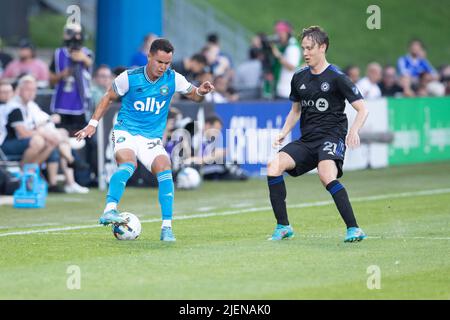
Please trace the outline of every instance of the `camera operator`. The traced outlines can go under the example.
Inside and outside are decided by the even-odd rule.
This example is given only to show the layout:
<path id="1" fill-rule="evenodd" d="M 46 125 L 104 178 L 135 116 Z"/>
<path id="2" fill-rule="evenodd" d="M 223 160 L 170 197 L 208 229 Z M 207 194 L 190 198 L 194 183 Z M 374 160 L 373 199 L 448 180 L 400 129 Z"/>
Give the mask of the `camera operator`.
<path id="1" fill-rule="evenodd" d="M 292 26 L 286 21 L 278 21 L 274 26 L 275 35 L 268 36 L 260 35 L 261 41 L 261 48 L 264 58 L 263 62 L 264 76 L 265 81 L 264 86 L 264 97 L 271 98 L 288 99 L 290 92 L 290 82 L 295 72 L 296 68 L 300 66 L 301 58 L 301 52 L 300 45 L 296 38 L 292 35 L 293 31 Z"/>
<path id="2" fill-rule="evenodd" d="M 61 115 L 61 126 L 67 129 L 71 134 L 86 125 L 86 118 L 85 113 L 89 110 L 91 97 L 90 86 L 93 61 L 93 54 L 89 49 L 83 46 L 84 37 L 82 31 L 81 26 L 77 24 L 65 25 L 63 36 L 64 46 L 56 49 L 50 69 L 50 82 L 55 88 L 55 92 L 52 98 L 51 111 Z"/>
<path id="3" fill-rule="evenodd" d="M 55 88 L 51 103 L 51 111 L 60 115 L 60 122 L 56 126 L 66 129 L 69 133 L 69 137 L 73 137 L 75 132 L 87 125 L 87 118 L 92 107 L 91 78 L 93 63 L 93 55 L 92 51 L 83 46 L 84 36 L 81 25 L 77 24 L 68 24 L 64 27 L 63 34 L 63 46 L 55 50 L 52 62 L 50 68 L 50 82 Z M 79 156 L 84 158 L 89 164 L 92 171 L 91 174 L 96 172 L 97 165 L 96 150 L 96 139 L 88 139 L 84 148 Z M 86 177 L 90 174 L 84 173 L 84 181 L 77 181 L 81 184 L 85 186 L 92 182 Z"/>

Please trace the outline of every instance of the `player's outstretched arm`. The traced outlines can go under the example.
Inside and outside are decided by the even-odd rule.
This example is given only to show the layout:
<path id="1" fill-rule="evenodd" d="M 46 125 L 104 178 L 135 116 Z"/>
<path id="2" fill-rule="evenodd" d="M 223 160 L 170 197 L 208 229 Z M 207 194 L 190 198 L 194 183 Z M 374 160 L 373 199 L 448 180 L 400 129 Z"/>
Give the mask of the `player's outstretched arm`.
<path id="1" fill-rule="evenodd" d="M 187 98 L 191 100 L 196 102 L 200 102 L 204 100 L 204 96 L 209 93 L 215 90 L 214 86 L 208 81 L 204 81 L 198 88 L 194 86 L 193 87 L 194 89 L 189 93 L 185 95 Z"/>
<path id="2" fill-rule="evenodd" d="M 101 119 L 108 109 L 111 103 L 119 97 L 115 91 L 110 87 L 98 104 L 96 109 L 91 119 L 86 127 L 79 131 L 74 134 L 78 141 L 79 141 L 87 137 L 90 138 L 95 134 L 97 125 L 99 120 Z"/>
<path id="3" fill-rule="evenodd" d="M 292 105 L 291 109 L 287 117 L 284 125 L 281 131 L 276 137 L 274 142 L 273 143 L 273 148 L 276 148 L 281 145 L 285 137 L 289 134 L 300 118 L 301 114 L 301 110 L 300 103 L 298 102 L 293 102 Z"/>
<path id="4" fill-rule="evenodd" d="M 352 125 L 346 138 L 346 143 L 349 148 L 354 148 L 358 147 L 360 143 L 359 132 L 366 120 L 369 112 L 365 106 L 363 98 L 355 101 L 351 104 L 353 108 L 357 111 L 357 115 Z"/>

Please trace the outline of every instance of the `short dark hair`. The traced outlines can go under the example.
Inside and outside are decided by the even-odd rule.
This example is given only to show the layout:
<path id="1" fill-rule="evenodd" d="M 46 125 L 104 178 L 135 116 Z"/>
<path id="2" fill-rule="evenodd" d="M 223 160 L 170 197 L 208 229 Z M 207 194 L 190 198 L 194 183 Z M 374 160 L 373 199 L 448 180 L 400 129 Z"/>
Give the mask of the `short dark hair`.
<path id="1" fill-rule="evenodd" d="M 169 41 L 169 40 L 162 38 L 160 38 L 153 41 L 151 46 L 150 49 L 150 53 L 154 54 L 158 51 L 160 50 L 165 52 L 168 53 L 174 52 L 174 48 L 172 44 Z"/>
<path id="2" fill-rule="evenodd" d="M 215 122 L 219 122 L 223 127 L 223 123 L 221 119 L 218 115 L 214 114 L 212 114 L 208 116 L 205 119 L 205 123 L 213 125 Z"/>
<path id="3" fill-rule="evenodd" d="M 302 40 L 307 37 L 311 38 L 313 42 L 314 43 L 319 45 L 325 44 L 326 46 L 326 50 L 324 51 L 327 51 L 329 46 L 329 39 L 328 35 L 325 31 L 324 29 L 319 26 L 311 26 L 302 30 L 301 39 Z"/>
<path id="4" fill-rule="evenodd" d="M 408 47 L 409 47 L 414 43 L 416 42 L 419 43 L 422 48 L 425 49 L 425 46 L 422 40 L 418 38 L 413 38 L 411 39 L 410 39 L 408 43 Z"/>
<path id="5" fill-rule="evenodd" d="M 98 74 L 99 70 L 103 69 L 107 69 L 111 71 L 112 73 L 111 67 L 110 69 L 109 65 L 105 64 L 101 64 L 95 69 L 94 74 L 95 77 Z"/>
<path id="6" fill-rule="evenodd" d="M 217 44 L 219 42 L 219 38 L 217 34 L 215 33 L 211 33 L 207 35 L 207 42 Z"/>
<path id="7" fill-rule="evenodd" d="M 193 60 L 199 63 L 206 65 L 208 64 L 207 61 L 206 57 L 202 54 L 201 53 L 198 53 L 194 54 L 191 58 L 191 60 Z"/>

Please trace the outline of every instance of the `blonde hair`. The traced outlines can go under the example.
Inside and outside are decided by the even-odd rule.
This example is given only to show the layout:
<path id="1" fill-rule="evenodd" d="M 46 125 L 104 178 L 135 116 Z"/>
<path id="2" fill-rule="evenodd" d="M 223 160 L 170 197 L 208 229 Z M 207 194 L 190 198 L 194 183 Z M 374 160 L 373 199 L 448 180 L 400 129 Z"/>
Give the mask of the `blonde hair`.
<path id="1" fill-rule="evenodd" d="M 37 82 L 35 78 L 31 75 L 26 75 L 22 77 L 21 77 L 18 82 L 17 88 L 21 88 L 24 84 L 30 82 L 36 84 Z"/>

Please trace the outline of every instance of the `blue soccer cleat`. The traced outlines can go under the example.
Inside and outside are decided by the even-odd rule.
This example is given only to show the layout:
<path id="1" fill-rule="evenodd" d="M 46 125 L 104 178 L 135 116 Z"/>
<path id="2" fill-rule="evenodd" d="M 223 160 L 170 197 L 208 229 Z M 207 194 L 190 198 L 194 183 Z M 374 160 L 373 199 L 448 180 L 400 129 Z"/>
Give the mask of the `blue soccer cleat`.
<path id="1" fill-rule="evenodd" d="M 347 232 L 344 242 L 355 242 L 360 241 L 366 238 L 367 237 L 366 235 L 361 228 L 353 227 L 347 229 Z"/>
<path id="2" fill-rule="evenodd" d="M 116 224 L 120 225 L 128 223 L 127 222 L 124 218 L 120 216 L 118 211 L 116 210 L 111 210 L 102 214 L 102 215 L 99 220 L 99 224 L 106 225 L 104 226 L 111 224 Z"/>
<path id="3" fill-rule="evenodd" d="M 172 242 L 176 241 L 176 239 L 174 235 L 171 227 L 163 227 L 161 230 L 160 240 L 163 241 Z"/>
<path id="4" fill-rule="evenodd" d="M 294 237 L 294 233 L 293 229 L 290 225 L 286 226 L 278 224 L 272 235 L 268 240 L 272 240 L 274 241 L 278 240 L 287 239 Z"/>

